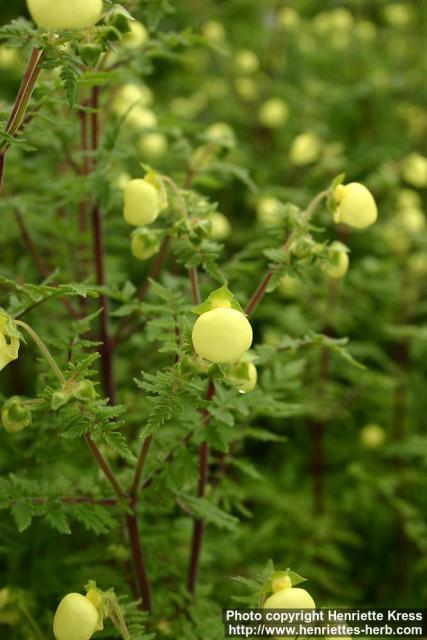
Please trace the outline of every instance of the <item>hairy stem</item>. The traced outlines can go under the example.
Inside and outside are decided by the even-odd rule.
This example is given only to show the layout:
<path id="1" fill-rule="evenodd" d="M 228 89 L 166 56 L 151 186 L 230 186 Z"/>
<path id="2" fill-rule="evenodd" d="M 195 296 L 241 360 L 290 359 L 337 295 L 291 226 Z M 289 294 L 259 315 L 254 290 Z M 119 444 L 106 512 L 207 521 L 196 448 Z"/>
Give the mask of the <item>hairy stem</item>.
<path id="1" fill-rule="evenodd" d="M 65 378 L 61 370 L 54 359 L 49 350 L 43 341 L 38 335 L 32 328 L 32 327 L 25 322 L 21 320 L 15 320 L 15 324 L 23 328 L 30 336 L 36 344 L 55 374 L 59 381 L 60 381 L 61 385 L 65 383 Z"/>
<path id="2" fill-rule="evenodd" d="M 246 315 L 251 316 L 266 292 L 269 283 L 274 274 L 274 270 L 270 269 L 265 275 L 260 283 L 251 297 L 246 309 Z M 306 224 L 311 218 L 320 202 L 328 195 L 328 191 L 321 191 L 311 202 L 302 215 L 301 220 L 301 224 Z M 289 250 L 296 234 L 293 230 L 289 235 L 283 246 L 283 250 L 285 253 Z"/>

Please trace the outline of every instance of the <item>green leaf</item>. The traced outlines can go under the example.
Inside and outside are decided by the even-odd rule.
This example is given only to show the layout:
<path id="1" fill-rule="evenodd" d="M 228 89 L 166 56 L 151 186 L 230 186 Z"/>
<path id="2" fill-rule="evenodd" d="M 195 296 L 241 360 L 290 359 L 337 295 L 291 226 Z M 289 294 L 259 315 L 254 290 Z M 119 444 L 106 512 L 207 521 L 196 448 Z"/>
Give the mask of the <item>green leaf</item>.
<path id="1" fill-rule="evenodd" d="M 32 519 L 35 514 L 35 507 L 31 500 L 22 499 L 15 502 L 12 507 L 11 511 L 19 532 L 22 532 L 30 526 Z"/>
<path id="2" fill-rule="evenodd" d="M 231 531 L 235 530 L 238 523 L 237 519 L 215 506 L 205 498 L 200 498 L 185 494 L 179 494 L 179 500 L 186 505 L 187 508 L 190 509 L 196 518 L 203 519 L 221 529 L 225 529 Z"/>
<path id="3" fill-rule="evenodd" d="M 196 307 L 192 307 L 192 312 L 198 315 L 205 313 L 214 309 L 223 307 L 232 308 L 244 313 L 244 311 L 229 289 L 226 283 L 221 286 L 221 287 L 213 291 L 203 303 Z"/>

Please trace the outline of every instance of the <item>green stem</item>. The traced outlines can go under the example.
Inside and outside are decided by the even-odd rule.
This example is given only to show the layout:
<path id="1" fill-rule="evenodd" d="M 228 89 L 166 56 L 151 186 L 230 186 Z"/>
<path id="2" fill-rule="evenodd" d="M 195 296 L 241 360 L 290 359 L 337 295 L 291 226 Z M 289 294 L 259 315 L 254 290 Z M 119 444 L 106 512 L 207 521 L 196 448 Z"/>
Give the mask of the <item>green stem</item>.
<path id="1" fill-rule="evenodd" d="M 30 336 L 34 341 L 49 364 L 54 372 L 56 376 L 62 385 L 66 382 L 66 380 L 63 374 L 49 350 L 43 341 L 33 329 L 30 325 L 21 320 L 15 320 L 15 324 L 22 327 Z"/>
<path id="2" fill-rule="evenodd" d="M 18 604 L 18 608 L 19 608 L 37 636 L 41 640 L 43 640 L 43 635 L 41 630 L 38 626 L 33 617 L 30 613 L 25 605 L 21 602 Z"/>
<path id="3" fill-rule="evenodd" d="M 110 618 L 114 625 L 120 633 L 123 639 L 124 640 L 132 640 L 128 630 L 125 619 L 116 597 L 113 593 L 106 596 L 106 600 L 110 607 Z"/>
<path id="4" fill-rule="evenodd" d="M 187 221 L 189 216 L 188 214 L 188 210 L 185 202 L 182 196 L 182 194 L 179 188 L 173 179 L 166 175 L 162 175 L 161 178 L 170 186 L 176 197 L 182 214 Z"/>

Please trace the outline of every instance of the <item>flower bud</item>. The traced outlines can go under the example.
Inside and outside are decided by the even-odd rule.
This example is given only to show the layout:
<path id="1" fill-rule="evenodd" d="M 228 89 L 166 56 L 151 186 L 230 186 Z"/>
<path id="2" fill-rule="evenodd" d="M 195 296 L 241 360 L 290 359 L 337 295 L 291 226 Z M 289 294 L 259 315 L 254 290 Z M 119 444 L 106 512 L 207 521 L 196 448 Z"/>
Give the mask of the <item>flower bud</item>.
<path id="1" fill-rule="evenodd" d="M 278 290 L 281 295 L 285 298 L 291 299 L 297 297 L 302 290 L 302 285 L 301 281 L 287 274 L 282 277 L 279 283 Z"/>
<path id="2" fill-rule="evenodd" d="M 121 172 L 117 177 L 114 182 L 115 186 L 119 189 L 123 191 L 127 185 L 132 180 L 131 176 L 127 173 L 125 172 Z"/>
<path id="3" fill-rule="evenodd" d="M 292 30 L 299 26 L 300 20 L 300 16 L 298 12 L 294 8 L 290 7 L 284 7 L 278 11 L 277 18 L 278 24 L 286 29 Z"/>
<path id="4" fill-rule="evenodd" d="M 2 609 L 9 603 L 10 599 L 10 591 L 8 587 L 5 587 L 0 590 L 0 610 Z"/>
<path id="5" fill-rule="evenodd" d="M 80 46 L 78 50 L 81 57 L 85 63 L 89 66 L 95 66 L 99 58 L 102 53 L 102 48 L 98 45 L 87 43 Z"/>
<path id="6" fill-rule="evenodd" d="M 258 95 L 258 86 L 257 82 L 253 79 L 249 77 L 238 77 L 235 81 L 235 86 L 237 94 L 244 100 L 249 102 L 255 100 Z"/>
<path id="7" fill-rule="evenodd" d="M 36 25 L 44 29 L 59 31 L 57 30 L 74 29 L 82 30 L 93 26 L 101 17 L 103 6 L 102 0 L 68 0 L 27 0 L 28 9 Z"/>
<path id="8" fill-rule="evenodd" d="M 348 248 L 343 244 L 339 242 L 333 242 L 329 248 L 330 254 L 330 260 L 322 266 L 324 272 L 333 279 L 342 279 L 346 274 L 349 267 L 349 263 Z"/>
<path id="9" fill-rule="evenodd" d="M 217 21 L 213 20 L 207 20 L 202 26 L 202 34 L 212 45 L 218 44 L 222 44 L 226 37 L 226 33 L 223 24 Z"/>
<path id="10" fill-rule="evenodd" d="M 259 60 L 256 54 L 252 50 L 248 50 L 244 49 L 237 52 L 234 59 L 234 63 L 236 70 L 243 74 L 251 75 L 257 72 L 260 65 Z"/>
<path id="11" fill-rule="evenodd" d="M 380 447 L 385 443 L 386 435 L 384 429 L 380 426 L 376 424 L 369 424 L 364 426 L 360 433 L 360 439 L 363 446 L 369 449 L 375 449 Z"/>
<path id="12" fill-rule="evenodd" d="M 412 208 L 403 209 L 399 212 L 396 218 L 396 221 L 399 226 L 410 235 L 417 234 L 422 231 L 425 226 L 426 220 L 423 211 L 417 208 L 411 207 Z"/>
<path id="13" fill-rule="evenodd" d="M 422 200 L 418 192 L 411 189 L 405 189 L 400 189 L 397 195 L 397 207 L 400 209 L 405 209 L 414 208 L 419 209 L 422 205 Z"/>
<path id="14" fill-rule="evenodd" d="M 427 158 L 418 153 L 412 153 L 403 161 L 402 170 L 403 178 L 411 185 L 418 188 L 423 188 L 427 187 Z"/>
<path id="15" fill-rule="evenodd" d="M 19 66 L 20 58 L 19 60 L 18 49 L 4 46 L 0 46 L 0 69 L 9 70 L 14 69 Z"/>
<path id="16" fill-rule="evenodd" d="M 280 220 L 281 204 L 279 200 L 274 197 L 267 196 L 261 198 L 258 202 L 256 206 L 257 217 L 260 223 L 266 226 L 273 226 L 279 224 Z"/>
<path id="17" fill-rule="evenodd" d="M 226 123 L 222 122 L 218 122 L 213 124 L 207 129 L 205 134 L 207 139 L 209 143 L 213 143 L 228 148 L 233 148 L 235 145 L 235 135 L 233 129 Z"/>
<path id="18" fill-rule="evenodd" d="M 153 101 L 153 95 L 151 91 L 147 86 L 134 83 L 128 83 L 121 86 L 117 92 L 114 99 L 113 106 L 114 110 L 120 115 L 124 115 L 131 107 L 138 105 L 138 106 L 147 107 L 151 105 Z"/>
<path id="19" fill-rule="evenodd" d="M 147 260 L 157 253 L 158 253 L 160 246 L 158 235 L 154 232 L 144 227 L 139 227 L 132 232 L 131 237 L 131 251 L 134 257 L 139 260 Z"/>
<path id="20" fill-rule="evenodd" d="M 335 223 L 344 223 L 356 228 L 364 228 L 370 226 L 377 220 L 378 212 L 376 203 L 370 191 L 363 185 L 359 183 L 350 183 L 346 185 L 339 185 L 335 188 L 333 196 L 337 206 L 334 216 Z"/>
<path id="21" fill-rule="evenodd" d="M 31 412 L 28 406 L 24 403 L 22 399 L 17 396 L 14 396 L 7 400 L 3 406 L 1 412 L 1 421 L 4 429 L 9 433 L 17 433 L 30 426 L 32 421 Z"/>
<path id="22" fill-rule="evenodd" d="M 158 216 L 166 204 L 162 200 L 161 187 L 148 180 L 147 176 L 143 179 L 135 179 L 130 181 L 126 186 L 124 190 L 124 217 L 127 223 L 134 226 L 144 226 L 155 221 Z"/>
<path id="23" fill-rule="evenodd" d="M 219 212 L 213 212 L 209 217 L 209 221 L 211 225 L 211 229 L 210 236 L 215 240 L 221 241 L 226 239 L 230 236 L 231 232 L 231 226 L 229 221 L 226 216 Z"/>
<path id="24" fill-rule="evenodd" d="M 307 132 L 298 135 L 293 141 L 289 153 L 289 158 L 291 163 L 296 166 L 305 166 L 317 161 L 320 155 L 322 147 L 322 140 L 314 133 Z"/>
<path id="25" fill-rule="evenodd" d="M 71 394 L 69 391 L 59 390 L 52 393 L 51 404 L 51 408 L 53 412 L 57 410 L 69 402 L 71 398 Z"/>
<path id="26" fill-rule="evenodd" d="M 262 104 L 258 115 L 260 123 L 267 128 L 273 129 L 281 127 L 287 120 L 289 116 L 289 109 L 286 103 L 280 98 L 271 98 Z"/>
<path id="27" fill-rule="evenodd" d="M 405 4 L 401 2 L 395 2 L 385 6 L 383 11 L 384 17 L 389 24 L 394 27 L 406 27 L 412 21 L 413 17 L 412 7 Z"/>
<path id="28" fill-rule="evenodd" d="M 251 362 L 242 362 L 228 368 L 225 374 L 225 378 L 237 389 L 242 393 L 248 393 L 254 390 L 256 386 L 258 376 L 256 366 Z"/>
<path id="29" fill-rule="evenodd" d="M 146 27 L 142 23 L 138 21 L 130 21 L 129 24 L 130 31 L 125 34 L 122 41 L 123 46 L 128 49 L 135 49 L 144 46 L 149 39 L 149 34 Z"/>
<path id="30" fill-rule="evenodd" d="M 0 309 L 0 371 L 12 361 L 18 358 L 19 346 L 20 348 L 19 334 L 13 321 L 4 311 Z"/>
<path id="31" fill-rule="evenodd" d="M 158 126 L 158 122 L 156 114 L 151 110 L 137 105 L 130 110 L 126 118 L 126 122 L 135 129 L 154 129 Z"/>
<path id="32" fill-rule="evenodd" d="M 161 157 L 166 153 L 168 146 L 168 140 L 164 134 L 155 132 L 150 132 L 152 133 L 147 133 L 142 136 L 139 141 L 139 148 L 143 156 L 152 159 L 157 159 Z"/>
<path id="33" fill-rule="evenodd" d="M 75 385 L 72 392 L 72 396 L 78 400 L 85 403 L 89 403 L 95 401 L 97 394 L 94 387 L 93 383 L 89 380 L 84 380 Z"/>

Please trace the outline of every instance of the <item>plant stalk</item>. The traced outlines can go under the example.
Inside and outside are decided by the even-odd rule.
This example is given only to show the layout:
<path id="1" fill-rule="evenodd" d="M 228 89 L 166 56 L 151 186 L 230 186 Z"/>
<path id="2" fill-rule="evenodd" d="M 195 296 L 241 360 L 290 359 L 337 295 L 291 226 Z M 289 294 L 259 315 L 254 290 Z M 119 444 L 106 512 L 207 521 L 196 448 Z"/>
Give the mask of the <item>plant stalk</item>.
<path id="1" fill-rule="evenodd" d="M 196 519 L 194 522 L 190 561 L 187 585 L 188 591 L 193 595 L 196 590 L 199 568 L 205 522 L 203 519 Z M 209 445 L 205 442 L 201 442 L 199 454 L 199 477 L 198 496 L 202 499 L 205 495 L 208 477 L 209 461 Z M 206 397 L 207 402 L 211 401 L 215 392 L 215 388 L 213 383 L 210 379 Z M 210 414 L 206 408 L 203 417 L 204 428 L 206 428 L 210 420 Z"/>
<path id="2" fill-rule="evenodd" d="M 45 53 L 37 48 L 33 48 L 13 107 L 5 128 L 5 132 L 11 136 L 14 136 L 20 128 L 25 118 L 26 112 L 41 71 L 41 63 Z M 0 193 L 2 188 L 6 154 L 10 144 L 6 142 L 0 148 Z"/>
<path id="3" fill-rule="evenodd" d="M 30 336 L 36 344 L 55 374 L 62 386 L 66 382 L 65 378 L 63 374 L 49 350 L 43 341 L 38 335 L 32 328 L 32 327 L 25 322 L 21 320 L 14 320 L 15 324 L 23 328 Z"/>

